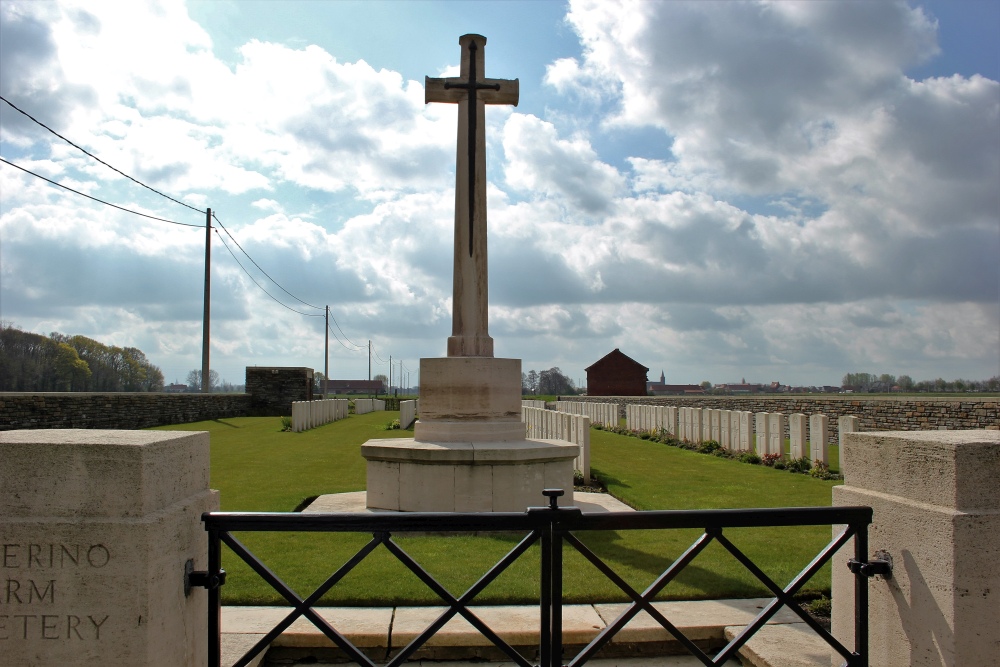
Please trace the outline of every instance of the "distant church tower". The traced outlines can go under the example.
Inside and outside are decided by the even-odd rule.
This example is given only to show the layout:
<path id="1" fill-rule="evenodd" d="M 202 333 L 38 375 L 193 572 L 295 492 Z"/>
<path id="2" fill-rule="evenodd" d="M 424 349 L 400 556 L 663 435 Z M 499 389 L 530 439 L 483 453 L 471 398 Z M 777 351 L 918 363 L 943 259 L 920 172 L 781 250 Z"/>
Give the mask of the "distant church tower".
<path id="1" fill-rule="evenodd" d="M 660 383 L 661 385 L 665 384 L 665 375 L 663 370 L 661 369 Z"/>

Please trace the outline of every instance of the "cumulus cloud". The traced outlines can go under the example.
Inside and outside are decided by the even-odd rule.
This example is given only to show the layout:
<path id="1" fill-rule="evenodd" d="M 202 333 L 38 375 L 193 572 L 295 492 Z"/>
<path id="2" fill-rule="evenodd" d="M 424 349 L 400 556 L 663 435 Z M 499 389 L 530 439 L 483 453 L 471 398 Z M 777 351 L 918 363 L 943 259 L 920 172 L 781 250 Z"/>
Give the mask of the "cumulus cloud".
<path id="1" fill-rule="evenodd" d="M 935 20 L 907 3 L 570 2 L 567 20 L 579 39 L 579 53 L 558 54 L 545 71 L 551 106 L 535 113 L 491 110 L 487 115 L 491 328 L 500 355 L 524 358 L 524 368 L 560 367 L 575 378 L 614 346 L 679 382 L 749 380 L 835 383 L 849 369 L 913 374 L 991 375 L 997 363 L 1000 229 L 1000 84 L 978 75 L 912 80 L 903 71 L 938 54 Z M 422 86 L 399 73 L 339 57 L 335 47 L 246 39 L 229 65 L 214 55 L 211 37 L 179 4 L 2 3 L 0 89 L 109 162 L 196 207 L 212 206 L 224 220 L 213 238 L 213 346 L 231 381 L 253 363 L 322 366 L 323 310 L 327 305 L 352 341 L 411 359 L 440 355 L 450 328 L 455 106 L 424 104 Z M 204 215 L 166 205 L 4 107 L 2 116 L 4 156 L 45 176 L 146 213 L 197 225 L 199 230 L 145 220 L 80 199 L 0 165 L 3 315 L 31 328 L 114 337 L 178 364 L 163 371 L 181 380 L 199 353 Z M 332 371 L 366 366 L 355 344 L 331 342 Z M 263 275 L 236 242 L 271 276 Z"/>

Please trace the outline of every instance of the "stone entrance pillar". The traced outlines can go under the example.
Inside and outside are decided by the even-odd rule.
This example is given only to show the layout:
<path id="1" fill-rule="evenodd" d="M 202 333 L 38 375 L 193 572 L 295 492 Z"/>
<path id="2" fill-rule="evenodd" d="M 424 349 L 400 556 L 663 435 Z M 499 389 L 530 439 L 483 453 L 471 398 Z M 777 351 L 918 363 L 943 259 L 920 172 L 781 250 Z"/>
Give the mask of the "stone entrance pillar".
<path id="1" fill-rule="evenodd" d="M 0 663 L 25 666 L 72 665 L 76 666 L 141 665 L 172 667 L 205 665 L 207 657 L 207 592 L 200 588 L 185 593 L 185 564 L 192 559 L 194 569 L 206 569 L 207 537 L 200 520 L 201 512 L 218 509 L 218 493 L 209 490 L 209 435 L 203 432 L 52 430 L 0 432 Z"/>
<path id="2" fill-rule="evenodd" d="M 845 485 L 833 488 L 833 505 L 870 505 L 875 513 L 869 531 L 869 552 L 887 551 L 893 562 L 892 578 L 877 577 L 869 583 L 869 628 L 870 664 L 888 667 L 994 665 L 1000 652 L 1000 570 L 997 566 L 1000 541 L 1000 431 L 952 431 L 846 433 L 842 461 Z M 844 564 L 853 547 L 844 547 L 833 563 L 833 632 L 848 646 L 853 645 L 854 577 Z"/>

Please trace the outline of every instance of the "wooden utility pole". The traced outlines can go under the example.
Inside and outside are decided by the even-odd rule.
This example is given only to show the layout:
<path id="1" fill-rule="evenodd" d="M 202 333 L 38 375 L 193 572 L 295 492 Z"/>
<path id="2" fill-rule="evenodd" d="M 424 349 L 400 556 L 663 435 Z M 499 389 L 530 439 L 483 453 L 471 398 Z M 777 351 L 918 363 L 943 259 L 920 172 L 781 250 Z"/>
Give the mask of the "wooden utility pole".
<path id="1" fill-rule="evenodd" d="M 206 214 L 205 266 L 204 289 L 203 328 L 201 393 L 210 393 L 211 389 L 210 380 L 210 291 L 211 259 L 211 228 L 212 209 L 207 207 Z"/>
<path id="2" fill-rule="evenodd" d="M 321 392 L 325 398 L 327 392 L 329 377 L 329 306 L 327 305 L 325 309 L 326 320 L 325 333 L 324 373 L 323 387 Z"/>

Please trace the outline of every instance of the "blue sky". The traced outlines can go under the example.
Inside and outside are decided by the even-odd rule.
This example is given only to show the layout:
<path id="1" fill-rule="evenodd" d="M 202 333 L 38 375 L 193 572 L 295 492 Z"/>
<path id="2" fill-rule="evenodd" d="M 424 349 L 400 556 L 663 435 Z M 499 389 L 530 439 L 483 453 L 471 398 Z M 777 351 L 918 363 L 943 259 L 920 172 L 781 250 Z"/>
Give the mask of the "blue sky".
<path id="1" fill-rule="evenodd" d="M 228 231 L 213 237 L 212 367 L 238 384 L 247 365 L 323 366 L 323 306 L 329 305 L 345 341 L 330 340 L 331 376 L 367 377 L 369 338 L 377 351 L 372 373 L 387 372 L 390 354 L 416 377 L 420 358 L 442 356 L 450 323 L 455 107 L 423 104 L 423 77 L 450 74 L 458 64 L 460 34 L 485 34 L 487 75 L 520 80 L 520 104 L 488 110 L 491 331 L 498 356 L 522 358 L 524 370 L 558 367 L 577 381 L 585 368 L 616 346 L 673 383 L 734 381 L 837 384 L 846 372 L 907 373 L 918 379 L 986 378 L 1000 373 L 1000 3 L 994 2 L 236 2 L 22 3 L 3 0 L 0 4 L 0 90 L 4 97 L 124 172 L 197 208 L 211 207 Z M 0 165 L 0 319 L 30 331 L 84 334 L 110 344 L 140 347 L 172 382 L 200 365 L 204 231 L 129 215 L 59 190 L 8 165 Z M 0 111 L 0 155 L 27 169 L 110 202 L 189 225 L 204 225 L 204 216 L 132 185 L 3 105 Z"/>

